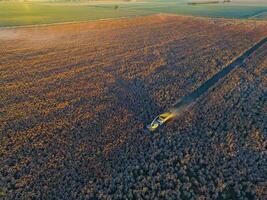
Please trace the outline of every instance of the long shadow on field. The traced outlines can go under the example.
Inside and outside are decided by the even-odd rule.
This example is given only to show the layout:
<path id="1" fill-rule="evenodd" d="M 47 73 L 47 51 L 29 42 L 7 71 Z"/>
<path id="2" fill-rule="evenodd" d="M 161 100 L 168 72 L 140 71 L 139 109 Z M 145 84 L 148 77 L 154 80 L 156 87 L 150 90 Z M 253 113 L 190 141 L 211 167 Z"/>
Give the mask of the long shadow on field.
<path id="1" fill-rule="evenodd" d="M 125 103 L 126 103 L 128 108 L 134 113 L 137 118 L 143 122 L 148 120 L 157 113 L 158 113 L 163 110 L 162 108 L 155 103 L 153 99 L 151 99 L 145 88 L 146 88 L 143 80 L 138 79 L 134 79 L 134 80 L 130 82 L 122 79 L 123 78 L 117 77 L 116 78 L 116 83 L 123 91 L 127 93 L 127 96 L 123 98 L 124 97 L 120 96 L 118 97 Z"/>

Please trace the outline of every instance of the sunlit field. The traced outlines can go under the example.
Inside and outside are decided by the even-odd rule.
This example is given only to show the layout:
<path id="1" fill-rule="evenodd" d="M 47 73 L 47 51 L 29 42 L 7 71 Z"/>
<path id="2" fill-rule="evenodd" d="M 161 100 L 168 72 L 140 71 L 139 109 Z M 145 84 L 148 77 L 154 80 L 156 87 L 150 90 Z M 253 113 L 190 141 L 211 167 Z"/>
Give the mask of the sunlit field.
<path id="1" fill-rule="evenodd" d="M 82 21 L 103 19 L 112 18 L 116 18 L 138 16 L 152 13 L 149 11 L 137 10 L 129 8 L 115 9 L 113 5 L 106 6 L 84 5 L 75 4 L 74 6 L 69 4 L 39 3 L 17 3 L 0 3 L 0 26 L 10 26 L 33 25 L 39 24 L 58 23 L 65 22 Z"/>
<path id="2" fill-rule="evenodd" d="M 248 20 L 216 19 L 161 14 L 127 19 L 109 20 L 49 26 L 0 29 L 0 163 L 1 175 L 0 196 L 7 200 L 38 199 L 187 199 L 191 197 L 198 199 L 254 199 L 263 199 L 266 189 L 265 160 L 266 128 L 264 124 L 266 105 L 266 81 L 263 75 L 266 71 L 267 57 L 267 49 L 264 43 L 250 57 L 243 53 L 267 36 L 267 25 L 265 21 Z M 219 72 L 240 55 L 246 58 L 242 66 L 237 68 L 201 97 L 186 111 L 174 120 L 153 132 L 147 132 L 144 128 L 156 115 L 169 109 L 180 98 L 192 92 L 206 81 Z"/>
<path id="3" fill-rule="evenodd" d="M 161 200 L 266 200 L 267 182 L 266 168 L 267 164 L 267 128 L 266 124 L 267 102 L 267 0 L 245 0 L 192 2 L 196 0 L 74 0 L 55 2 L 34 0 L 6 1 L 0 0 L 0 200 Z"/>
<path id="4" fill-rule="evenodd" d="M 183 15 L 203 16 L 210 17 L 239 18 L 251 18 L 266 19 L 267 4 L 257 5 L 257 4 L 253 6 L 244 4 L 229 4 L 207 5 L 187 5 L 184 1 L 174 2 L 166 2 L 158 1 L 154 2 L 150 1 L 151 2 L 134 2 L 128 3 L 122 2 L 98 3 L 45 3 L 37 2 L 33 3 L 3 2 L 0 3 L 0 27 L 12 26 L 31 25 L 68 22 L 86 21 L 113 18 L 131 17 L 138 16 L 149 15 L 157 13 L 169 13 Z"/>

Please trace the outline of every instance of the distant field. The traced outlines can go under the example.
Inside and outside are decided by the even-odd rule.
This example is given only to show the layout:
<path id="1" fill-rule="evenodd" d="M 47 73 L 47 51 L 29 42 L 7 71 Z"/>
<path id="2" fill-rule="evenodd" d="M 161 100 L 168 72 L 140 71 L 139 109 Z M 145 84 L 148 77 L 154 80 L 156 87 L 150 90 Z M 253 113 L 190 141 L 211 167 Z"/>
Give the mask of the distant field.
<path id="1" fill-rule="evenodd" d="M 170 13 L 188 15 L 198 16 L 215 17 L 236 18 L 240 19 L 244 18 L 248 18 L 252 16 L 259 14 L 257 13 L 267 12 L 267 6 L 244 6 L 228 5 L 224 5 L 221 4 L 217 5 L 184 5 L 169 7 L 160 7 L 148 9 L 153 12 L 159 12 Z"/>
<path id="2" fill-rule="evenodd" d="M 168 13 L 184 15 L 215 17 L 236 18 L 250 18 L 253 16 L 258 16 L 257 19 L 267 19 L 266 12 L 267 14 L 267 5 L 258 5 L 258 6 L 230 4 L 208 5 L 189 5 L 182 3 L 170 2 L 166 3 L 159 1 L 158 2 L 116 3 L 85 3 L 81 4 L 77 3 L 20 3 L 4 2 L 0 3 L 0 27 L 45 24 L 66 22 L 83 21 L 95 20 L 111 18 L 131 17 L 138 16 L 149 15 L 157 13 Z M 115 5 L 118 5 L 118 9 L 115 9 Z M 261 13 L 266 13 L 262 15 Z"/>
<path id="3" fill-rule="evenodd" d="M 73 6 L 69 4 L 52 4 L 30 3 L 0 3 L 0 26 L 4 27 L 7 26 L 11 26 L 32 25 L 39 24 L 56 23 L 63 22 L 82 21 L 103 19 L 112 18 L 130 17 L 135 16 L 139 16 L 147 14 L 150 14 L 151 11 L 136 10 L 131 8 L 115 9 L 114 8 L 115 5 L 110 5 L 105 7 L 101 6 L 77 5 Z"/>
<path id="4" fill-rule="evenodd" d="M 267 12 L 262 12 L 258 14 L 251 17 L 251 18 L 256 19 L 267 19 Z"/>

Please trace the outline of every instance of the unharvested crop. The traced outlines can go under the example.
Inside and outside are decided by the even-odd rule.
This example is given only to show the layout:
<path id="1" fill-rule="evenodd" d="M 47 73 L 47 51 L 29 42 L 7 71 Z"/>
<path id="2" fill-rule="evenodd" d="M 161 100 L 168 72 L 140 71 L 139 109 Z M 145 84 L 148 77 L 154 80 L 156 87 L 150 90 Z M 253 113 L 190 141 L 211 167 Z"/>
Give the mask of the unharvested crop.
<path id="1" fill-rule="evenodd" d="M 181 197 L 186 199 L 194 197 L 205 198 L 263 197 L 266 186 L 264 174 L 264 147 L 266 136 L 264 124 L 260 122 L 264 117 L 265 100 L 264 91 L 266 81 L 262 75 L 266 70 L 266 48 L 261 48 L 244 64 L 243 68 L 236 70 L 205 97 L 201 99 L 189 110 L 173 122 L 151 135 L 144 132 L 143 126 L 157 114 L 169 108 L 181 97 L 189 93 L 221 69 L 228 63 L 267 34 L 266 22 L 200 18 L 162 15 L 87 23 L 0 30 L 0 84 L 0 173 L 1 179 L 0 194 L 8 199 L 52 198 L 63 199 L 107 199 L 144 198 L 148 199 Z"/>

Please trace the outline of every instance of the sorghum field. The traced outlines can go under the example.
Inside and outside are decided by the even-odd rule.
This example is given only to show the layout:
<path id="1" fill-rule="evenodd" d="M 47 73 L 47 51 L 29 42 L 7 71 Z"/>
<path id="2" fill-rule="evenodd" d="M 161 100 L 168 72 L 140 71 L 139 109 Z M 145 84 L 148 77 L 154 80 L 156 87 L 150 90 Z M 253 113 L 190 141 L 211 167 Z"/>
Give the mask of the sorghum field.
<path id="1" fill-rule="evenodd" d="M 266 121 L 266 87 L 267 45 L 265 44 L 251 55 L 241 66 L 235 69 L 176 119 L 152 133 L 144 132 L 144 125 L 148 124 L 156 115 L 170 108 L 177 100 L 195 89 L 208 79 L 221 70 L 234 59 L 267 35 L 267 25 L 265 21 L 216 19 L 176 16 L 159 14 L 152 16 L 84 23 L 22 28 L 0 28 L 0 197 L 6 199 L 178 199 L 265 199 L 267 190 L 266 161 L 267 132 Z"/>

